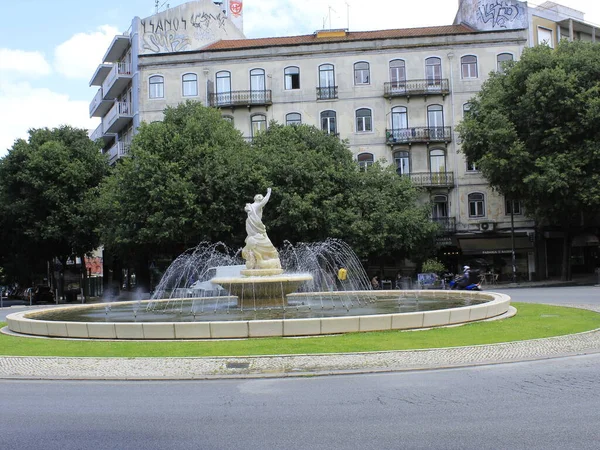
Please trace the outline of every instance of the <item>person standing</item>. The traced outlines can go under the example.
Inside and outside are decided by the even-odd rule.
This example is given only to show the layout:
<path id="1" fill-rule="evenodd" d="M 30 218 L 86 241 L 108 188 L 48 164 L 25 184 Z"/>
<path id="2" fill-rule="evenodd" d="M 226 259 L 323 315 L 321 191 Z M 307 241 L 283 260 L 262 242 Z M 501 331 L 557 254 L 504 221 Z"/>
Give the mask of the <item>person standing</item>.
<path id="1" fill-rule="evenodd" d="M 373 289 L 380 289 L 380 283 L 377 275 L 375 275 L 371 280 L 371 284 Z"/>

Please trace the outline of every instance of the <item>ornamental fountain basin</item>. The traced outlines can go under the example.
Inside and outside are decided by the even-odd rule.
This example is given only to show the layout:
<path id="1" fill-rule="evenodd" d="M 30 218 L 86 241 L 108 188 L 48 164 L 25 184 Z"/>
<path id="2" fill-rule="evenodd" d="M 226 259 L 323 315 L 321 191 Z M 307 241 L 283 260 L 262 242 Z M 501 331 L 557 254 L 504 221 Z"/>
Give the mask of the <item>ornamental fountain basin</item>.
<path id="1" fill-rule="evenodd" d="M 8 328 L 15 333 L 49 337 L 93 339 L 142 340 L 174 340 L 312 336 L 359 332 L 394 330 L 410 330 L 462 324 L 494 318 L 510 312 L 510 297 L 504 294 L 488 292 L 442 291 L 436 290 L 406 291 L 388 291 L 327 292 L 289 295 L 285 306 L 249 308 L 241 311 L 237 306 L 238 299 L 232 296 L 213 298 L 219 304 L 215 310 L 210 298 L 202 299 L 205 310 L 199 310 L 199 299 L 173 299 L 107 303 L 61 307 L 32 312 L 20 312 L 7 315 Z M 142 321 L 145 304 L 158 301 L 158 307 L 153 310 L 153 321 Z M 341 300 L 355 297 L 354 305 L 342 305 Z M 171 309 L 160 314 L 160 303 L 169 304 Z M 358 303 L 363 296 L 368 296 L 368 300 L 362 306 Z"/>

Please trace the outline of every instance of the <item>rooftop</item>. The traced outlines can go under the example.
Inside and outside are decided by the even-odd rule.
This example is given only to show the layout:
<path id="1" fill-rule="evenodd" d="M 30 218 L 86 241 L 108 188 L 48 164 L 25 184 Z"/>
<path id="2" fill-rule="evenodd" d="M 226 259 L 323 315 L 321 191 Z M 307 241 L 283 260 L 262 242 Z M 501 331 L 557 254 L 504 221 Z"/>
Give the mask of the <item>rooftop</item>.
<path id="1" fill-rule="evenodd" d="M 356 32 L 348 32 L 344 30 L 334 30 L 336 33 L 329 33 L 324 30 L 308 35 L 249 39 L 221 40 L 214 43 L 204 48 L 203 51 L 222 50 L 232 50 L 246 48 L 252 48 L 309 44 L 315 44 L 325 42 L 342 42 L 364 40 L 371 40 L 433 36 L 453 35 L 474 33 L 476 31 L 465 25 L 447 25 L 443 26 L 383 30 Z"/>

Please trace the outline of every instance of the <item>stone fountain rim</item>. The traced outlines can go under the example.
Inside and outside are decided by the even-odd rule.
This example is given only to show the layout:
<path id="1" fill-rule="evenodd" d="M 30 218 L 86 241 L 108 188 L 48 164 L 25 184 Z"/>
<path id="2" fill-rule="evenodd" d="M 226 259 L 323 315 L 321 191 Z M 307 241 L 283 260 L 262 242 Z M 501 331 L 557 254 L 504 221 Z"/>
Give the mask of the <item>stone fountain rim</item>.
<path id="1" fill-rule="evenodd" d="M 507 295 L 493 292 L 480 292 L 425 290 L 410 290 L 404 291 L 391 290 L 387 291 L 345 291 L 344 294 L 368 292 L 380 296 L 393 294 L 401 296 L 419 296 L 420 298 L 463 297 L 474 299 L 489 300 L 483 303 L 440 310 L 357 316 L 348 316 L 317 318 L 253 320 L 235 321 L 190 322 L 76 322 L 39 320 L 34 317 L 52 311 L 79 309 L 100 309 L 112 304 L 133 304 L 190 299 L 166 299 L 103 303 L 88 305 L 72 305 L 35 311 L 27 311 L 14 313 L 7 316 L 8 329 L 16 333 L 49 337 L 88 339 L 148 340 L 217 339 L 236 338 L 312 336 L 356 332 L 417 329 L 460 324 L 484 320 L 499 316 L 508 312 L 511 298 Z M 330 295 L 330 291 L 311 295 Z"/>

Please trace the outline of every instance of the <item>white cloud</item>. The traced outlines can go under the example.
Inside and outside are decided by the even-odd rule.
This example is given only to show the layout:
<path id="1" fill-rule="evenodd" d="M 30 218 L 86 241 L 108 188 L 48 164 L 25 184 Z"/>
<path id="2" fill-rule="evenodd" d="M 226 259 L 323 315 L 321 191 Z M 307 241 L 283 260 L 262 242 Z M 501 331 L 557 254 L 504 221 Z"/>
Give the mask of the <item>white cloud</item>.
<path id="1" fill-rule="evenodd" d="M 54 69 L 61 74 L 70 79 L 84 79 L 88 80 L 92 75 L 105 54 L 108 47 L 112 40 L 119 32 L 117 28 L 108 25 L 98 26 L 98 31 L 87 33 L 78 33 L 74 35 L 68 40 L 57 46 L 54 53 Z"/>
<path id="2" fill-rule="evenodd" d="M 46 60 L 43 54 L 37 51 L 31 51 L 15 50 L 4 48 L 0 48 L 0 80 L 5 81 L 5 80 L 14 79 L 17 77 L 21 79 L 26 78 L 36 78 L 48 75 L 52 72 L 51 67 Z"/>
<path id="3" fill-rule="evenodd" d="M 323 28 L 348 28 L 352 31 L 360 31 L 445 25 L 452 24 L 457 10 L 457 2 L 448 0 L 412 2 L 393 0 L 380 0 L 374 3 L 352 0 L 330 0 L 326 2 L 319 0 L 304 0 L 300 2 L 293 2 L 289 0 L 263 0 L 259 2 L 246 2 L 244 13 L 244 33 L 249 37 L 259 37 L 308 34 Z"/>
<path id="4" fill-rule="evenodd" d="M 86 129 L 95 129 L 100 122 L 97 118 L 89 119 L 89 101 L 73 101 L 66 95 L 57 93 L 45 88 L 34 88 L 27 82 L 7 82 L 0 85 L 0 125 L 0 157 L 2 157 L 18 138 L 28 139 L 27 131 L 31 128 L 55 127 L 65 124 Z"/>

